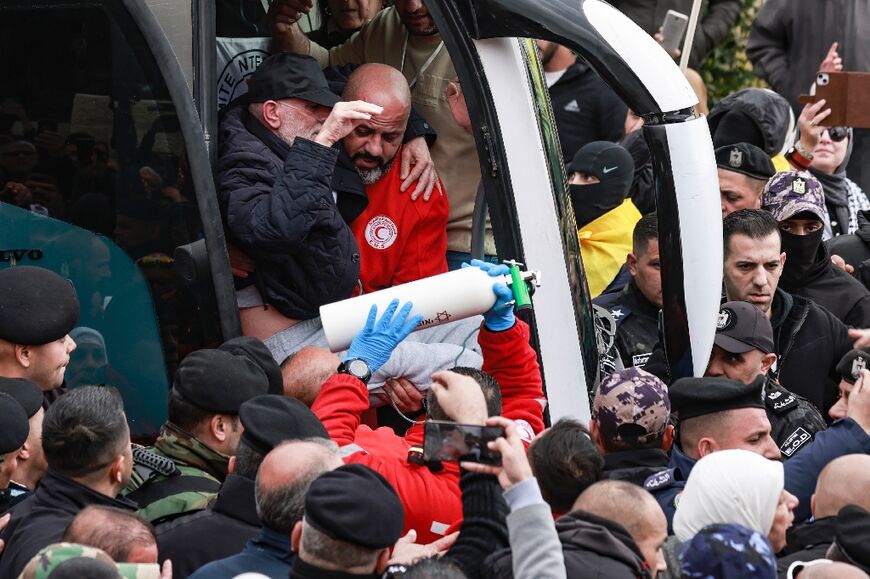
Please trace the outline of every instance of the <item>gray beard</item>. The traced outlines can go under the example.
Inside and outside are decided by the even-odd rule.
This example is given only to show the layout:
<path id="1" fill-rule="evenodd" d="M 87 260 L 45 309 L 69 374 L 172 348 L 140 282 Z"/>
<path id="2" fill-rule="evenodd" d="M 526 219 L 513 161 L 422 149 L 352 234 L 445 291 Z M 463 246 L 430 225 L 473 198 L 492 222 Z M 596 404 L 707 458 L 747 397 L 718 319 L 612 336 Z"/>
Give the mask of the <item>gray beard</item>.
<path id="1" fill-rule="evenodd" d="M 380 180 L 383 176 L 389 172 L 395 160 L 395 157 L 383 166 L 370 169 L 356 169 L 364 185 L 371 185 Z"/>

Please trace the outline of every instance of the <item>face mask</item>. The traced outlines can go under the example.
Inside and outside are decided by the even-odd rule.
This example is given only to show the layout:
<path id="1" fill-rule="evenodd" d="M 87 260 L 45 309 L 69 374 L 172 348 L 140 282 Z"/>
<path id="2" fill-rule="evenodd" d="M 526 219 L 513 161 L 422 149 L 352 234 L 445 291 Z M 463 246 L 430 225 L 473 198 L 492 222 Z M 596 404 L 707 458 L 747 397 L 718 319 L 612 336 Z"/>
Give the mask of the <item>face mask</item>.
<path id="1" fill-rule="evenodd" d="M 612 194 L 610 190 L 602 183 L 594 183 L 586 185 L 569 184 L 569 193 L 574 211 L 577 227 L 581 228 L 622 204 L 622 199 Z"/>
<path id="2" fill-rule="evenodd" d="M 781 231 L 782 243 L 782 248 L 787 257 L 780 282 L 785 289 L 801 287 L 805 284 L 809 275 L 819 268 L 819 263 L 816 258 L 822 240 L 823 228 L 816 232 L 801 236 Z"/>

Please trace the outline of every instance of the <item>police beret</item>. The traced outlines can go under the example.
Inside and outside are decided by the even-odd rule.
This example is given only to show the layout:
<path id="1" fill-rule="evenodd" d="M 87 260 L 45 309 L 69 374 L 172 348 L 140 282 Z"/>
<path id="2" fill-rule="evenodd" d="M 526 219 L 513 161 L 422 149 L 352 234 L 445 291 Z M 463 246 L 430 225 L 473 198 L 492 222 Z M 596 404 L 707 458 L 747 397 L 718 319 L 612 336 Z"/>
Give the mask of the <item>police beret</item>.
<path id="1" fill-rule="evenodd" d="M 774 176 L 775 168 L 770 158 L 761 148 L 748 143 L 743 142 L 720 147 L 715 150 L 715 157 L 717 166 L 728 171 L 740 173 L 755 179 L 765 181 Z"/>
<path id="2" fill-rule="evenodd" d="M 762 395 L 765 382 L 764 376 L 759 376 L 750 384 L 744 384 L 740 382 L 723 378 L 706 377 L 702 378 L 682 378 L 673 383 L 668 391 L 673 410 L 681 421 L 687 419 L 728 410 L 744 408 L 765 408 Z"/>
<path id="3" fill-rule="evenodd" d="M 47 269 L 31 266 L 16 266 L 0 271 L 0 339 L 17 344 L 28 345 L 36 345 L 45 344 L 63 338 L 77 323 L 79 315 L 79 304 L 76 292 L 71 283 L 57 274 Z"/>
<path id="4" fill-rule="evenodd" d="M 312 483 L 306 496 L 304 509 L 306 522 L 321 532 L 337 540 L 345 541 L 355 545 L 376 549 L 392 546 L 399 538 L 403 529 L 404 513 L 402 505 L 396 492 L 387 480 L 370 468 L 359 464 L 349 464 L 323 474 Z"/>
<path id="5" fill-rule="evenodd" d="M 268 378 L 261 368 L 245 356 L 237 356 L 225 351 L 214 349 L 202 349 L 189 354 L 180 364 L 174 379 L 173 388 L 180 397 L 196 407 L 215 413 L 236 415 L 244 402 L 254 397 L 268 393 L 269 389 Z"/>
<path id="6" fill-rule="evenodd" d="M 27 438 L 29 433 L 29 426 L 28 417 L 21 405 L 11 396 L 0 392 L 0 426 L 0 456 L 9 453 L 18 449 L 23 445 Z"/>
<path id="7" fill-rule="evenodd" d="M 851 350 L 844 355 L 839 362 L 836 368 L 837 373 L 841 376 L 842 379 L 851 384 L 854 384 L 859 376 L 862 369 L 866 369 L 870 370 L 870 353 L 864 350 Z"/>
<path id="8" fill-rule="evenodd" d="M 268 349 L 262 341 L 256 338 L 247 336 L 242 336 L 228 340 L 217 349 L 229 352 L 237 356 L 243 356 L 248 358 L 263 370 L 269 380 L 269 394 L 284 395 L 282 371 Z"/>
<path id="9" fill-rule="evenodd" d="M 29 418 L 35 415 L 42 406 L 43 398 L 42 392 L 35 384 L 28 380 L 21 378 L 16 378 L 0 377 L 0 392 L 8 395 L 15 399 L 21 406 Z"/>
<path id="10" fill-rule="evenodd" d="M 835 529 L 835 540 L 841 551 L 846 557 L 850 563 L 860 568 L 866 572 L 870 573 L 870 512 L 859 506 L 852 504 L 844 507 L 840 510 L 836 518 Z"/>
<path id="11" fill-rule="evenodd" d="M 244 429 L 241 439 L 248 447 L 264 455 L 284 441 L 316 437 L 328 439 L 328 434 L 324 426 L 314 413 L 299 400 L 282 395 L 269 394 L 255 397 L 243 403 L 238 411 Z"/>

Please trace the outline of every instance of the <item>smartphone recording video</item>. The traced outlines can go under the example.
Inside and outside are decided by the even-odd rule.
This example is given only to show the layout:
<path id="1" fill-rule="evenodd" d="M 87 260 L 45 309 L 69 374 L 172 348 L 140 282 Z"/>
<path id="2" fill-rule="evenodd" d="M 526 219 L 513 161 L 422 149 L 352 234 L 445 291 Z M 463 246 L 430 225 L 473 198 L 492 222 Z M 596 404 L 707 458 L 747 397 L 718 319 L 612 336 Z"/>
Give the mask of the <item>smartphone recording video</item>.
<path id="1" fill-rule="evenodd" d="M 423 459 L 428 462 L 442 461 L 453 462 L 466 461 L 494 465 L 501 465 L 501 453 L 490 450 L 487 443 L 504 435 L 504 429 L 499 426 L 487 426 L 460 424 L 450 422 L 430 421 L 425 423 L 424 450 Z"/>

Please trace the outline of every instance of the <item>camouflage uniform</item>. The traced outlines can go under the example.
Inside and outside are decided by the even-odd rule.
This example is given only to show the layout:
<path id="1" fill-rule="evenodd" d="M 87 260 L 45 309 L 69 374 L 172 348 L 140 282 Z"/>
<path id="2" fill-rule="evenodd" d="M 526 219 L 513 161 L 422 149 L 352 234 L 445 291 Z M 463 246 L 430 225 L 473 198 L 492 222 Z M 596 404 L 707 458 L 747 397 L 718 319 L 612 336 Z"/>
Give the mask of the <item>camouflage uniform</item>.
<path id="1" fill-rule="evenodd" d="M 123 493 L 140 505 L 139 515 L 155 524 L 183 513 L 205 509 L 215 498 L 220 485 L 227 475 L 229 457 L 209 447 L 195 437 L 170 422 L 165 422 L 154 447 L 134 450 L 134 472 L 130 483 Z"/>
<path id="2" fill-rule="evenodd" d="M 30 560 L 21 573 L 18 579 L 47 579 L 57 566 L 68 560 L 78 558 L 93 558 L 104 562 L 117 568 L 119 575 L 122 579 L 160 579 L 161 574 L 159 564 L 115 563 L 108 554 L 98 548 L 70 543 L 56 543 L 46 547 Z"/>

